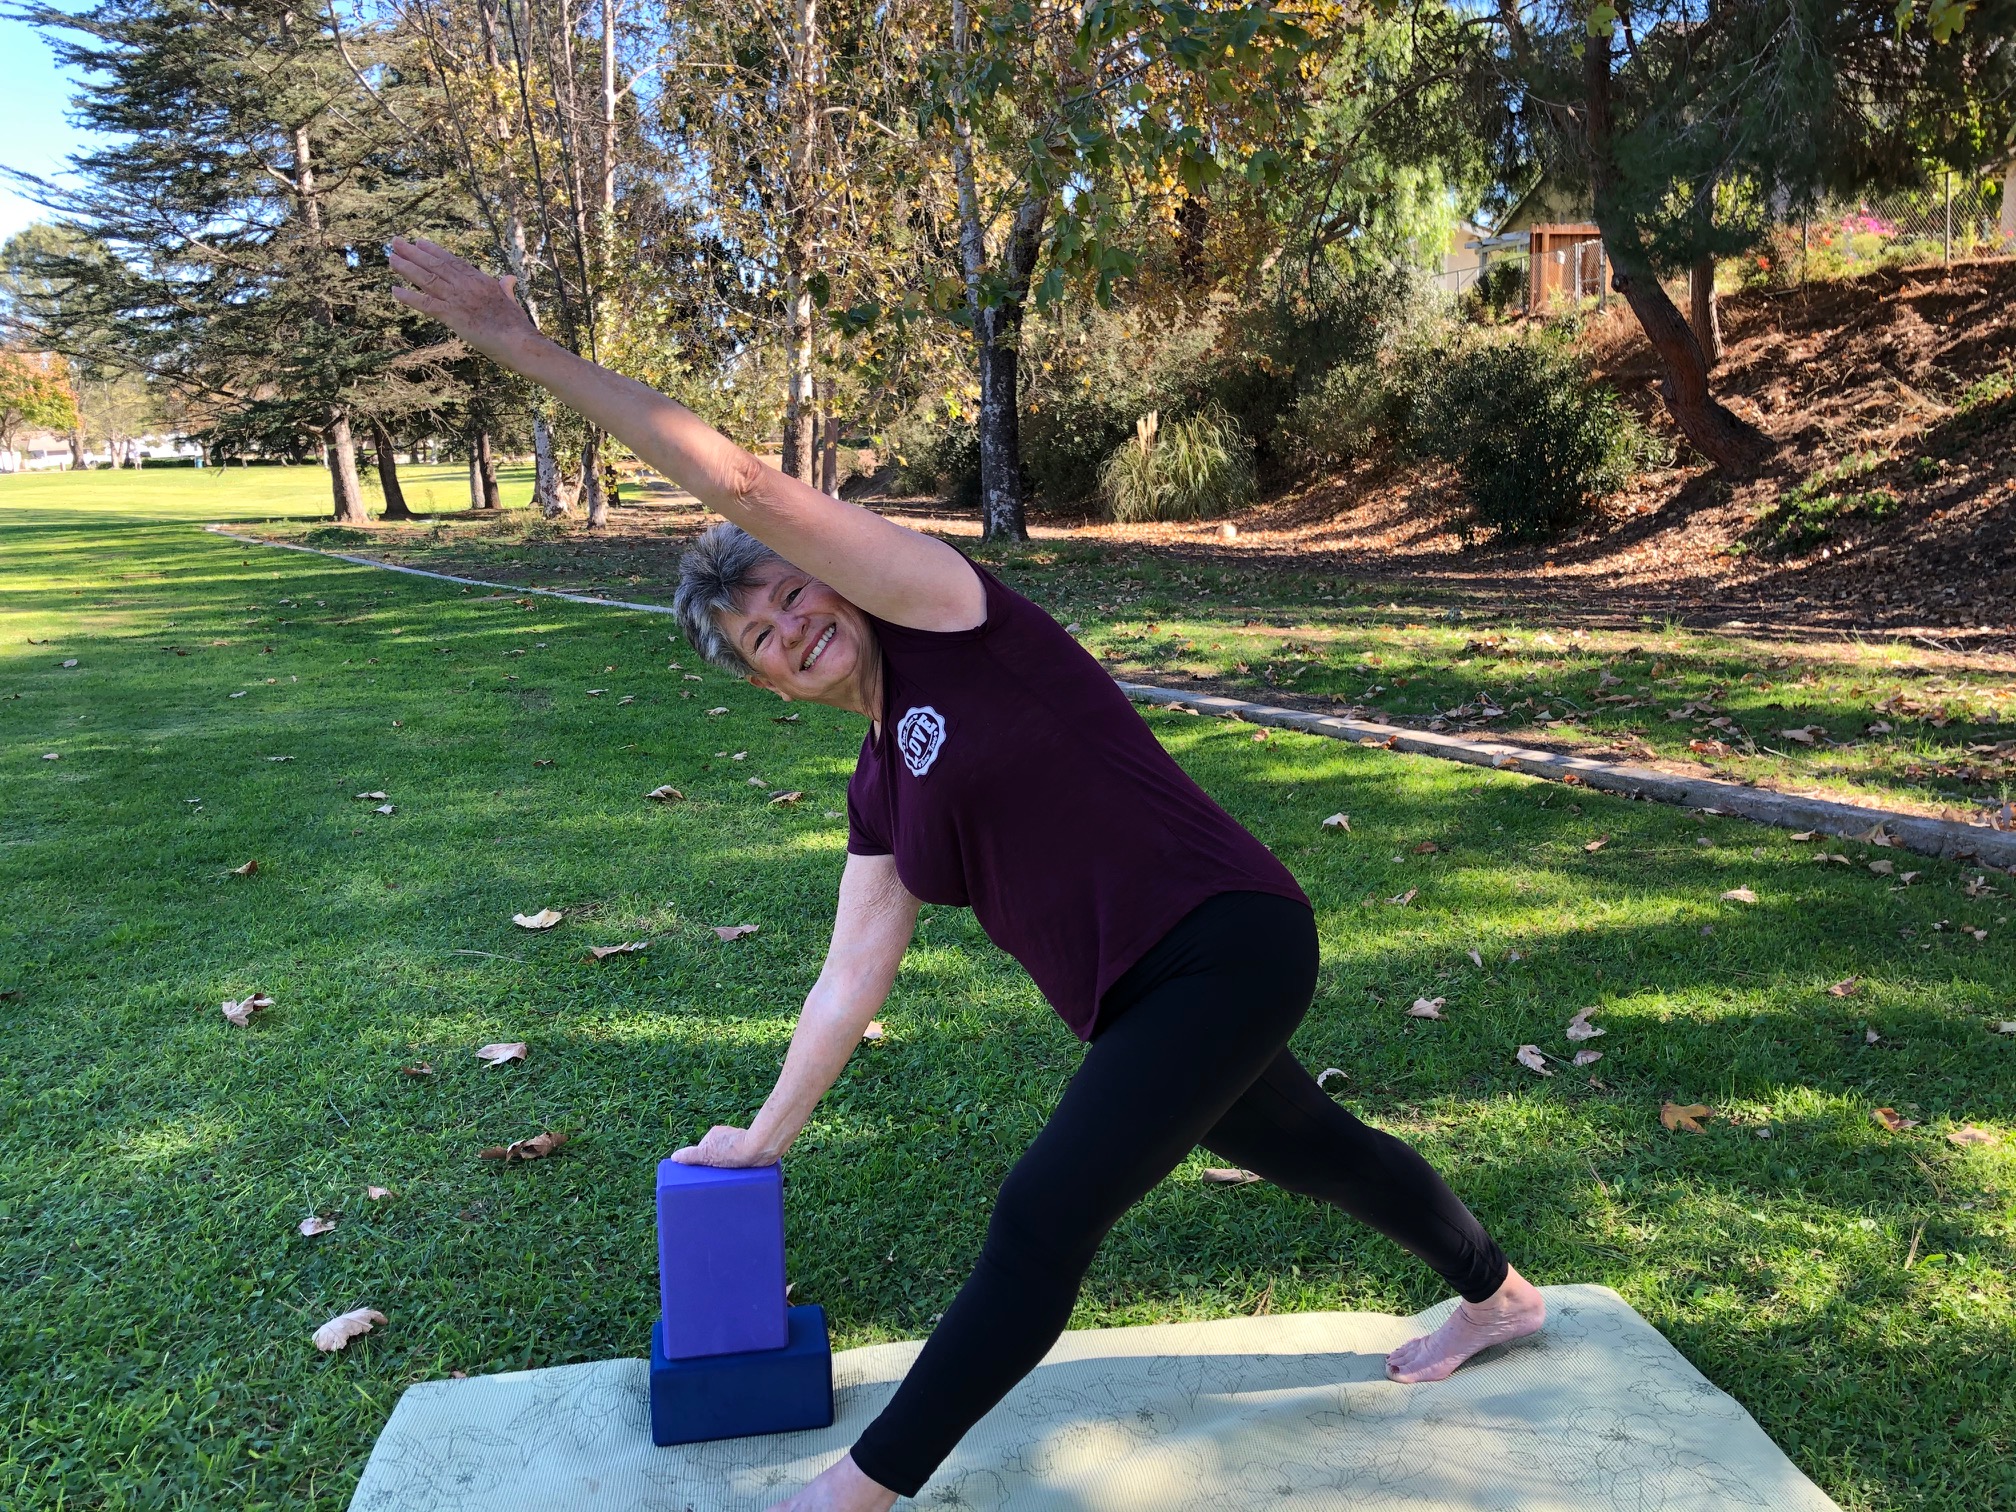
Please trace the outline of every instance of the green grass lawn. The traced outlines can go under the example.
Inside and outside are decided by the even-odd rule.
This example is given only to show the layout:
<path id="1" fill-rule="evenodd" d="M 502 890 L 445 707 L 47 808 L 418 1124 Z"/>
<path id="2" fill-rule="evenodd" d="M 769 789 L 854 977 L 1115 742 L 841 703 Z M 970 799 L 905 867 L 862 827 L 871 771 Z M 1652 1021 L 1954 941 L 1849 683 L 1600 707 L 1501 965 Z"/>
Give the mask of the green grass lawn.
<path id="1" fill-rule="evenodd" d="M 845 836 L 837 815 L 861 726 L 810 706 L 787 725 L 769 699 L 700 667 L 660 615 L 476 592 L 205 536 L 196 522 L 293 512 L 319 474 L 0 479 L 0 910 L 0 1278 L 0 1504 L 25 1508 L 342 1508 L 374 1436 L 411 1381 L 643 1353 L 654 1301 L 653 1163 L 715 1121 L 744 1122 L 767 1091 L 824 945 Z M 1439 1164 L 1534 1280 L 1611 1284 L 1729 1392 L 1846 1508 L 1978 1508 L 2016 1503 L 2016 1042 L 2010 880 L 1907 857 L 1915 883 L 1815 861 L 1783 832 L 1292 734 L 1156 712 L 1150 722 L 1187 769 L 1285 859 L 1318 903 L 1325 967 L 1298 1052 L 1349 1074 L 1339 1095 Z M 929 908 L 883 1020 L 787 1160 L 793 1297 L 826 1306 L 838 1347 L 924 1334 L 977 1252 L 992 1191 L 1073 1070 L 1080 1047 L 964 913 Z M 1119 1225 L 1094 1266 L 1074 1327 L 1335 1307 L 1414 1311 L 1439 1295 L 1426 1269 L 1347 1220 L 1266 1186 L 1205 1187 L 1199 1155 Z M 1569 1016 L 1595 1005 L 1603 1061 L 1542 1079 L 1513 1060 L 1525 1042 L 1567 1061 Z M 308 1339 L 327 1317 L 369 1304 L 389 1322 L 335 1356 Z M 477 1151 L 550 1128 L 573 1136 L 552 1159 L 506 1168 Z M 1662 1129 L 1663 1099 L 1712 1105 L 1705 1134 Z M 242 1030 L 218 1004 L 261 989 L 275 1005 Z M 476 1046 L 524 1039 L 525 1063 L 486 1068 Z M 640 938 L 649 950 L 590 964 L 587 947 Z M 568 918 L 536 935 L 509 920 L 550 906 Z M 1419 996 L 1446 998 L 1442 1022 L 1404 1015 Z M 1945 1136 L 1973 1124 L 2001 1142 L 1961 1148 Z M 1919 1122 L 1893 1134 L 1871 1120 L 1878 1106 Z M 664 782 L 688 795 L 667 807 L 642 796 Z M 725 945 L 711 925 L 761 926 Z"/>

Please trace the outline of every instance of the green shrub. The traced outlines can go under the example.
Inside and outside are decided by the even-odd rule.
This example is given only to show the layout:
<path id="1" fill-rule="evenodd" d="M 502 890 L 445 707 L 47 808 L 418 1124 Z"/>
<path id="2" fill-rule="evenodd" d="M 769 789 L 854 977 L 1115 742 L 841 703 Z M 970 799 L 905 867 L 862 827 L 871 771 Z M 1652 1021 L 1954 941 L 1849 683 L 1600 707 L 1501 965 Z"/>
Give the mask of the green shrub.
<path id="1" fill-rule="evenodd" d="M 302 538 L 303 544 L 316 547 L 330 547 L 368 544 L 373 538 L 370 533 L 350 527 L 330 525 L 307 531 Z"/>
<path id="2" fill-rule="evenodd" d="M 1254 491 L 1253 443 L 1229 416 L 1213 408 L 1162 424 L 1154 411 L 1139 419 L 1135 437 L 1116 447 L 1100 470 L 1101 493 L 1110 518 L 1123 523 L 1194 519 L 1219 515 L 1251 501 Z"/>
<path id="3" fill-rule="evenodd" d="M 1608 388 L 1591 382 L 1584 361 L 1558 338 L 1544 334 L 1493 338 L 1471 337 L 1413 357 L 1407 366 L 1416 389 L 1411 425 L 1417 450 L 1455 465 L 1472 507 L 1466 535 L 1481 526 L 1512 539 L 1542 539 L 1581 524 L 1597 501 L 1622 486 L 1651 445 L 1651 437 Z"/>
<path id="4" fill-rule="evenodd" d="M 1890 490 L 1843 488 L 1839 485 L 1860 481 L 1878 468 L 1886 458 L 1881 453 L 1859 453 L 1822 470 L 1780 495 L 1774 503 L 1761 512 L 1741 544 L 1775 557 L 1809 551 L 1834 538 L 1842 524 L 1851 520 L 1881 520 L 1895 511 L 1900 501 Z"/>

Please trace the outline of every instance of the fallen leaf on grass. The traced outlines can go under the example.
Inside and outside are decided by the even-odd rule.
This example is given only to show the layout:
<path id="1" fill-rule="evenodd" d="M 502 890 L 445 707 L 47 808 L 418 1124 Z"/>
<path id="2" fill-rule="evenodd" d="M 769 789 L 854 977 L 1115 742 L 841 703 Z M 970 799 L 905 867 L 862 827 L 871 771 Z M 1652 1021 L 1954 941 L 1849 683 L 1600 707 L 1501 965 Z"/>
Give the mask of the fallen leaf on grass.
<path id="1" fill-rule="evenodd" d="M 358 800 L 380 801 L 385 800 L 388 796 L 387 792 L 379 790 L 360 792 L 354 795 Z"/>
<path id="2" fill-rule="evenodd" d="M 1881 822 L 1868 831 L 1853 838 L 1860 842 L 1886 848 L 1894 846 L 1894 839 Z"/>
<path id="3" fill-rule="evenodd" d="M 1413 854 L 1431 854 L 1438 853 L 1440 849 L 1439 845 L 1431 840 L 1424 840 L 1416 845 L 1413 849 Z"/>
<path id="4" fill-rule="evenodd" d="M 1439 1019 L 1443 1017 L 1441 1010 L 1446 1001 L 1445 997 L 1430 998 L 1417 998 L 1410 1008 L 1406 1010 L 1408 1016 L 1430 1019 Z"/>
<path id="5" fill-rule="evenodd" d="M 552 767 L 555 763 L 553 759 L 535 759 L 533 765 L 537 768 L 545 768 Z"/>
<path id="6" fill-rule="evenodd" d="M 1950 1132 L 1946 1137 L 1949 1143 L 1959 1146 L 1982 1145 L 1993 1145 L 1999 1142 L 2000 1136 L 1992 1130 L 1970 1125 Z"/>
<path id="7" fill-rule="evenodd" d="M 1752 889 L 1744 886 L 1724 891 L 1720 896 L 1721 901 L 1735 901 L 1752 905 L 1758 901 L 1757 896 Z"/>
<path id="8" fill-rule="evenodd" d="M 1263 1180 L 1258 1174 L 1238 1168 L 1207 1168 L 1201 1174 L 1200 1179 L 1207 1184 L 1242 1185 Z"/>
<path id="9" fill-rule="evenodd" d="M 484 1045 L 475 1051 L 476 1058 L 494 1066 L 514 1061 L 524 1061 L 527 1057 L 527 1044 L 523 1042 L 500 1042 Z"/>
<path id="10" fill-rule="evenodd" d="M 1897 874 L 1900 885 L 1908 887 L 1923 873 L 1913 870 Z"/>
<path id="11" fill-rule="evenodd" d="M 1586 1066 L 1602 1059 L 1604 1053 L 1593 1049 L 1585 1049 L 1577 1052 L 1573 1058 L 1573 1064 L 1578 1067 Z"/>
<path id="12" fill-rule="evenodd" d="M 1403 893 L 1389 898 L 1385 901 L 1389 904 L 1404 906 L 1410 903 L 1418 894 L 1418 889 L 1410 888 Z"/>
<path id="13" fill-rule="evenodd" d="M 1846 866 L 1852 864 L 1847 856 L 1837 853 L 1828 853 L 1822 852 L 1815 855 L 1815 861 L 1822 863 L 1834 863 Z"/>
<path id="14" fill-rule="evenodd" d="M 400 1068 L 401 1074 L 410 1077 L 423 1077 L 435 1075 L 434 1069 L 431 1063 L 422 1062 Z"/>
<path id="15" fill-rule="evenodd" d="M 1963 926 L 1963 932 L 1972 936 L 1978 942 L 1984 942 L 1989 935 L 1986 929 Z"/>
<path id="16" fill-rule="evenodd" d="M 1796 842 L 1809 842 L 1817 838 L 1817 831 L 1809 830 L 1791 834 L 1789 838 Z"/>
<path id="17" fill-rule="evenodd" d="M 372 811 L 384 815 L 389 815 L 395 812 L 395 805 L 388 802 L 377 806 Z"/>
<path id="18" fill-rule="evenodd" d="M 708 717 L 723 715 L 727 714 L 730 710 L 725 706 L 710 709 L 705 712 Z"/>
<path id="19" fill-rule="evenodd" d="M 551 928 L 561 922 L 564 917 L 562 912 L 548 908 L 533 915 L 514 914 L 512 922 L 519 927 L 529 930 L 539 931 Z"/>
<path id="20" fill-rule="evenodd" d="M 1476 967 L 1482 968 L 1484 964 L 1480 949 L 1473 947 L 1466 953 Z"/>
<path id="21" fill-rule="evenodd" d="M 316 1216 L 312 1216 L 299 1223 L 299 1233 L 304 1237 L 312 1237 L 334 1230 L 337 1226 L 337 1220 Z"/>
<path id="22" fill-rule="evenodd" d="M 364 1306 L 333 1318 L 314 1331 L 313 1341 L 317 1349 L 326 1352 L 341 1351 L 352 1338 L 371 1332 L 374 1326 L 386 1324 L 388 1320 L 383 1313 Z"/>
<path id="23" fill-rule="evenodd" d="M 1252 742 L 1264 742 L 1268 740 L 1269 736 L 1268 731 L 1264 729 L 1260 729 L 1255 731 L 1251 738 Z"/>
<path id="24" fill-rule="evenodd" d="M 801 790 L 777 793 L 768 800 L 769 806 L 794 805 L 801 801 L 804 795 Z"/>
<path id="25" fill-rule="evenodd" d="M 2009 1034 L 2016 1035 L 2016 1021 L 1999 1021 L 1996 1025 L 1996 1032 L 2003 1034 Z"/>
<path id="26" fill-rule="evenodd" d="M 729 926 L 713 926 L 714 931 L 723 942 L 731 942 L 757 932 L 760 926 L 752 924 Z"/>
<path id="27" fill-rule="evenodd" d="M 747 785 L 760 789 L 767 789 L 768 785 L 764 780 L 756 777 L 751 777 L 745 780 Z"/>
<path id="28" fill-rule="evenodd" d="M 783 716 L 773 716 L 771 722 L 782 723 L 793 723 L 798 722 L 800 718 L 800 714 L 794 712 Z"/>
<path id="29" fill-rule="evenodd" d="M 1554 1073 L 1548 1066 L 1545 1054 L 1535 1045 L 1521 1045 L 1516 1052 L 1516 1058 L 1520 1064 L 1542 1076 L 1551 1077 Z"/>
<path id="30" fill-rule="evenodd" d="M 1337 1067 L 1326 1068 L 1316 1079 L 1319 1089 L 1323 1088 L 1328 1078 L 1334 1075 L 1342 1079 L 1348 1079 L 1348 1073 Z"/>
<path id="31" fill-rule="evenodd" d="M 1712 1109 L 1706 1105 L 1696 1104 L 1683 1105 L 1668 1101 L 1663 1103 L 1660 1112 L 1660 1121 L 1670 1131 L 1704 1132 L 1699 1120 L 1712 1116 Z"/>
<path id="32" fill-rule="evenodd" d="M 1868 863 L 1868 868 L 1874 875 L 1893 875 L 1895 871 L 1895 863 L 1886 858 L 1876 860 Z"/>
<path id="33" fill-rule="evenodd" d="M 250 876 L 256 874 L 258 870 L 258 862 L 254 859 L 247 862 L 241 866 L 231 869 L 231 875 L 238 876 Z"/>
<path id="34" fill-rule="evenodd" d="M 1341 811 L 1325 818 L 1321 822 L 1321 827 L 1337 828 L 1346 833 L 1351 833 L 1349 816 Z"/>
<path id="35" fill-rule="evenodd" d="M 67 659 L 60 663 L 61 668 L 70 669 L 76 668 L 79 664 L 78 659 Z"/>
<path id="36" fill-rule="evenodd" d="M 1872 1120 L 1890 1132 L 1900 1132 L 1919 1126 L 1919 1120 L 1905 1118 L 1889 1107 L 1880 1107 L 1872 1110 L 1871 1114 Z"/>
<path id="37" fill-rule="evenodd" d="M 669 785 L 663 785 L 656 788 L 645 795 L 648 799 L 661 802 L 669 802 L 684 801 L 685 795 L 679 790 Z"/>
<path id="38" fill-rule="evenodd" d="M 619 706 L 630 704 L 635 702 L 635 695 L 627 695 L 619 699 Z"/>
<path id="39" fill-rule="evenodd" d="M 485 1148 L 479 1152 L 479 1158 L 503 1160 L 507 1162 L 532 1160 L 546 1157 L 569 1141 L 569 1134 L 546 1131 L 526 1139 L 512 1142 L 508 1145 Z"/>
<path id="40" fill-rule="evenodd" d="M 1839 998 L 1845 998 L 1856 994 L 1859 990 L 1860 978 L 1851 976 L 1833 984 L 1826 989 L 1827 994 Z"/>
<path id="41" fill-rule="evenodd" d="M 374 1202 L 390 1198 L 394 1195 L 390 1189 L 375 1185 L 367 1185 L 365 1192 L 368 1199 Z"/>
<path id="42" fill-rule="evenodd" d="M 240 1027 L 249 1027 L 252 1015 L 272 1007 L 272 999 L 263 993 L 254 992 L 241 1001 L 226 1001 L 221 1005 L 223 1016 L 231 1023 Z"/>
<path id="43" fill-rule="evenodd" d="M 1823 726 L 1813 725 L 1783 730 L 1777 732 L 1783 737 L 1803 745 L 1812 746 L 1816 741 L 1816 737 L 1826 734 Z"/>
<path id="44" fill-rule="evenodd" d="M 641 952 L 647 948 L 649 940 L 640 940 L 608 946 L 589 947 L 588 958 L 597 961 L 616 955 Z"/>
<path id="45" fill-rule="evenodd" d="M 60 753 L 56 752 L 44 753 L 41 758 L 46 761 L 55 761 L 60 759 Z"/>
<path id="46" fill-rule="evenodd" d="M 1592 853 L 1600 850 L 1606 846 L 1609 837 L 1605 835 L 1584 844 L 1583 849 Z"/>
<path id="47" fill-rule="evenodd" d="M 1607 1034 L 1606 1029 L 1590 1024 L 1589 1019 L 1592 1014 L 1600 1010 L 1596 1007 L 1589 1007 L 1578 1011 L 1571 1019 L 1565 1029 L 1566 1038 L 1577 1043 Z"/>
<path id="48" fill-rule="evenodd" d="M 879 1020 L 871 1020 L 865 1027 L 862 1034 L 862 1041 L 867 1042 L 880 1042 L 885 1036 L 885 1028 Z"/>

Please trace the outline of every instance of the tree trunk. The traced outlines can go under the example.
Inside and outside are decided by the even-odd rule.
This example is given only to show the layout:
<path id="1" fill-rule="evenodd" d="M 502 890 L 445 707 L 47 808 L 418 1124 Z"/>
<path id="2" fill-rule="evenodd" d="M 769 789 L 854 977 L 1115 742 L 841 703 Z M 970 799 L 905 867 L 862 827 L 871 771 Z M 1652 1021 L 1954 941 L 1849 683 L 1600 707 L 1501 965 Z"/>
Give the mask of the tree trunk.
<path id="1" fill-rule="evenodd" d="M 820 453 L 820 489 L 831 497 L 838 497 L 838 473 L 837 458 L 840 422 L 833 408 L 835 385 L 830 380 L 822 386 L 822 433 Z"/>
<path id="2" fill-rule="evenodd" d="M 817 0 L 792 0 L 789 62 L 792 109 L 785 191 L 785 239 L 787 388 L 781 466 L 785 474 L 811 483 L 815 478 L 815 426 L 813 383 L 813 301 L 809 283 L 813 257 L 814 148 L 817 126 Z"/>
<path id="3" fill-rule="evenodd" d="M 490 438 L 487 431 L 478 429 L 475 446 L 478 471 L 481 483 L 483 508 L 493 510 L 501 509 L 501 498 Z"/>
<path id="4" fill-rule="evenodd" d="M 467 460 L 469 498 L 469 508 L 473 511 L 484 508 L 477 454 L 472 443 Z"/>
<path id="5" fill-rule="evenodd" d="M 73 470 L 86 470 L 84 433 L 80 430 L 73 430 L 69 433 L 68 442 L 71 453 Z"/>
<path id="6" fill-rule="evenodd" d="M 535 415 L 533 429 L 535 464 L 534 500 L 541 510 L 543 517 L 549 519 L 572 515 L 572 502 L 565 494 L 554 448 L 551 429 L 543 415 Z"/>
<path id="7" fill-rule="evenodd" d="M 1707 361 L 1702 346 L 1656 278 L 1635 221 L 1618 205 L 1616 165 L 1612 153 L 1610 106 L 1612 38 L 1607 31 L 1588 37 L 1584 54 L 1586 140 L 1596 220 L 1613 268 L 1612 287 L 1629 302 L 1663 369 L 1661 395 L 1677 426 L 1696 449 L 1733 478 L 1751 477 L 1776 450 L 1770 438 L 1719 403 L 1709 389 Z"/>
<path id="8" fill-rule="evenodd" d="M 332 408 L 329 413 L 326 449 L 334 506 L 333 517 L 339 524 L 364 525 L 369 523 L 358 475 L 355 443 L 348 414 L 340 408 Z"/>
<path id="9" fill-rule="evenodd" d="M 1019 338 L 1024 299 L 1039 247 L 1047 201 L 1031 198 L 1018 207 L 1001 254 L 999 270 L 1004 289 L 1000 302 L 980 312 L 978 324 L 981 400 L 977 427 L 981 464 L 981 506 L 984 541 L 1026 541 L 1027 533 L 1019 451 Z"/>
<path id="10" fill-rule="evenodd" d="M 1719 305 L 1715 288 L 1715 263 L 1712 256 L 1704 256 L 1696 261 L 1690 270 L 1689 288 L 1690 298 L 1690 325 L 1703 352 L 1707 367 L 1711 370 L 1721 362 L 1723 350 L 1719 321 Z"/>
<path id="11" fill-rule="evenodd" d="M 597 529 L 606 526 L 608 505 L 602 472 L 600 453 L 603 433 L 590 426 L 583 448 L 581 460 L 581 483 L 578 497 L 585 507 L 588 528 Z"/>
<path id="12" fill-rule="evenodd" d="M 406 501 L 398 475 L 394 444 L 385 425 L 375 418 L 370 422 L 374 455 L 385 506 L 382 518 L 404 520 L 415 518 Z"/>

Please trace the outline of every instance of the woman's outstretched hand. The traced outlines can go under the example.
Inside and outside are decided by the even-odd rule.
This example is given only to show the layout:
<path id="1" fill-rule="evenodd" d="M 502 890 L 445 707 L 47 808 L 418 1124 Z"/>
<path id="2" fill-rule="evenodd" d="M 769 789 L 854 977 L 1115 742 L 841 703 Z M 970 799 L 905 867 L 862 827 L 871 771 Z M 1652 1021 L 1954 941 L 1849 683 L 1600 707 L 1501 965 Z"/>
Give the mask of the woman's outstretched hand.
<path id="1" fill-rule="evenodd" d="M 732 1126 L 714 1126 L 698 1144 L 677 1150 L 671 1157 L 676 1163 L 721 1167 L 753 1167 L 775 1163 L 779 1157 L 777 1152 L 762 1148 L 749 1130 Z"/>
<path id="2" fill-rule="evenodd" d="M 423 238 L 394 238 L 389 247 L 389 263 L 402 282 L 392 290 L 394 299 L 441 322 L 468 344 L 509 368 L 511 349 L 537 331 L 513 292 L 515 278 L 487 276 L 444 248 Z"/>

